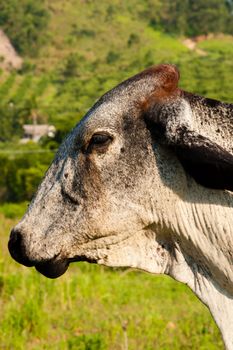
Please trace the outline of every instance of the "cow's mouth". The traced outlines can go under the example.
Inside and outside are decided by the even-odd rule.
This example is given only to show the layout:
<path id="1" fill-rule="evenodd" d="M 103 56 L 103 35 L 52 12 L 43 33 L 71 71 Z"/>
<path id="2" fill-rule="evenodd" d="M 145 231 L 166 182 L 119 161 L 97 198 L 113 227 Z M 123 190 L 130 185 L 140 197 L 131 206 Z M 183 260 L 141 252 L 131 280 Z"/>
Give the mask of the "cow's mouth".
<path id="1" fill-rule="evenodd" d="M 68 268 L 69 266 L 69 261 L 65 259 L 63 260 L 49 260 L 44 262 L 38 263 L 35 264 L 35 266 L 36 270 L 45 276 L 52 279 L 57 278 L 64 274 Z"/>
<path id="2" fill-rule="evenodd" d="M 96 263 L 97 261 L 96 259 L 92 259 L 82 254 L 78 256 L 71 258 L 67 258 L 63 256 L 62 252 L 57 253 L 53 258 L 42 260 L 33 259 L 28 256 L 24 241 L 23 241 L 21 232 L 17 229 L 13 229 L 8 243 L 8 246 L 10 254 L 14 260 L 23 265 L 29 267 L 35 267 L 38 272 L 49 278 L 57 278 L 64 274 L 68 268 L 70 263 L 76 261 L 85 261 L 91 263 Z"/>
<path id="3" fill-rule="evenodd" d="M 36 270 L 48 278 L 53 278 L 51 279 L 57 278 L 64 274 L 68 268 L 70 263 L 73 262 L 83 261 L 91 263 L 95 263 L 98 262 L 94 259 L 91 259 L 84 256 L 80 256 L 70 259 L 64 259 L 62 260 L 54 259 L 35 264 L 35 266 Z"/>
<path id="4" fill-rule="evenodd" d="M 25 245 L 23 241 L 21 232 L 13 229 L 8 243 L 8 246 L 10 254 L 14 260 L 23 265 L 29 267 L 35 266 L 36 269 L 45 276 L 49 278 L 56 278 L 60 276 L 65 273 L 69 265 L 69 260 L 62 257 L 58 254 L 51 259 L 40 261 L 34 260 L 29 258 L 26 251 Z"/>

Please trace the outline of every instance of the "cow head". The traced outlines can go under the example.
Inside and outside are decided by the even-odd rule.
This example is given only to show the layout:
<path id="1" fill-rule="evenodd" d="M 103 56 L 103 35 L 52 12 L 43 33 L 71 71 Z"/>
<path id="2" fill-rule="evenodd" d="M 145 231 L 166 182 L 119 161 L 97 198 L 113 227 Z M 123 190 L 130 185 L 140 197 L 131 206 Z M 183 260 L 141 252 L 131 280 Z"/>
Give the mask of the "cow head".
<path id="1" fill-rule="evenodd" d="M 70 262 L 83 260 L 113 266 L 130 266 L 158 273 L 167 272 L 169 261 L 173 258 L 175 233 L 177 228 L 176 202 L 185 193 L 187 185 L 186 173 L 178 159 L 163 141 L 164 128 L 167 123 L 167 136 L 172 144 L 179 133 L 185 136 L 184 128 L 192 122 L 190 107 L 177 87 L 179 76 L 177 69 L 170 65 L 161 65 L 150 68 L 124 82 L 103 96 L 71 132 L 63 143 L 22 220 L 12 231 L 9 243 L 9 250 L 14 259 L 27 266 L 35 266 L 40 272 L 49 277 L 57 277 L 65 272 Z M 179 132 L 172 136 L 174 120 Z"/>
<path id="2" fill-rule="evenodd" d="M 130 266 L 162 272 L 166 268 L 167 250 L 165 240 L 161 235 L 164 224 L 162 217 L 166 200 L 171 200 L 169 188 L 164 190 L 164 182 L 170 182 L 171 186 L 180 190 L 175 177 L 175 168 L 180 165 L 167 153 L 162 150 L 159 144 L 155 145 L 154 138 L 148 126 L 149 120 L 146 116 L 152 100 L 159 105 L 165 100 L 178 98 L 179 93 L 177 89 L 178 73 L 175 67 L 168 65 L 161 65 L 147 70 L 124 82 L 103 96 L 71 132 L 61 146 L 52 164 L 48 170 L 27 212 L 21 221 L 12 231 L 9 243 L 9 250 L 14 259 L 27 266 L 35 266 L 40 272 L 49 277 L 57 277 L 65 272 L 70 262 L 84 260 L 114 266 Z M 156 250 L 147 255 L 149 262 L 145 257 L 145 251 L 151 248 L 151 239 Z M 153 225 L 160 227 L 156 234 Z"/>

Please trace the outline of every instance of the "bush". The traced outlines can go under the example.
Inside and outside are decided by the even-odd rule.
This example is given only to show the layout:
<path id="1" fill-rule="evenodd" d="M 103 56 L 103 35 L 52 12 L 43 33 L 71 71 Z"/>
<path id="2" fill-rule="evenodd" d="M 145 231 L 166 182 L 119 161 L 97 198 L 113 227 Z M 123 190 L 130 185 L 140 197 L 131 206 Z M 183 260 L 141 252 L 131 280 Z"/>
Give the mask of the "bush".
<path id="1" fill-rule="evenodd" d="M 38 145 L 28 144 L 23 147 L 19 147 L 18 154 L 15 150 L 7 156 L 0 153 L 0 168 L 3 175 L 0 179 L 0 201 L 19 202 L 31 199 L 46 171 L 54 155 L 55 152 L 39 148 Z"/>
<path id="2" fill-rule="evenodd" d="M 138 35 L 134 33 L 130 34 L 127 44 L 129 48 L 130 47 L 135 44 L 139 43 L 140 40 Z"/>
<path id="3" fill-rule="evenodd" d="M 91 335 L 84 335 L 72 337 L 72 338 L 68 340 L 68 350 L 104 350 L 106 349 L 106 345 L 104 341 L 104 340 L 100 334 L 95 334 Z"/>
<path id="4" fill-rule="evenodd" d="M 4 204 L 0 206 L 0 213 L 1 213 L 7 218 L 13 219 L 15 218 L 22 217 L 25 212 L 28 202 L 23 202 L 19 204 L 13 203 L 4 203 Z"/>
<path id="5" fill-rule="evenodd" d="M 66 78 L 73 77 L 78 75 L 78 59 L 79 59 L 77 55 L 73 53 L 69 55 L 66 61 L 65 66 L 63 70 L 63 76 Z"/>
<path id="6" fill-rule="evenodd" d="M 109 64 L 116 62 L 119 58 L 120 57 L 119 53 L 113 51 L 109 51 L 109 52 L 106 58 L 106 62 Z"/>
<path id="7" fill-rule="evenodd" d="M 0 106 L 0 121 L 1 127 L 0 140 L 1 142 L 5 142 L 10 140 L 13 138 L 18 137 L 23 134 L 22 127 L 22 121 L 19 114 L 20 114 L 19 110 L 12 104 L 11 103 L 5 106 Z"/>

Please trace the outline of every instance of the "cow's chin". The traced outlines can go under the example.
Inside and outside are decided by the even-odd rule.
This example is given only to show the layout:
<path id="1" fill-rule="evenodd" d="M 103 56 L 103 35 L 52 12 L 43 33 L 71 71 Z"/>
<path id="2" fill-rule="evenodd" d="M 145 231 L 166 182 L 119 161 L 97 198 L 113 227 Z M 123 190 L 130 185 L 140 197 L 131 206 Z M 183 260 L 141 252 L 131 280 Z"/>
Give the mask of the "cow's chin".
<path id="1" fill-rule="evenodd" d="M 48 278 L 54 279 L 59 277 L 65 273 L 68 268 L 69 264 L 69 261 L 64 259 L 65 260 L 49 260 L 35 265 L 36 270 Z"/>

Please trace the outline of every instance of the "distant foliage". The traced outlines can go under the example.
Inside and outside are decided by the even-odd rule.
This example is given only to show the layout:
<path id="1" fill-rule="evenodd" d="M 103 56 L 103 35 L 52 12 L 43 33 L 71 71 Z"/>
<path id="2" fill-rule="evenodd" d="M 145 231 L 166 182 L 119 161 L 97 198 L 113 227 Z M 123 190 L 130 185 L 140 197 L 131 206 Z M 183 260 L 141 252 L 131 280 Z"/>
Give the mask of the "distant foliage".
<path id="1" fill-rule="evenodd" d="M 4 142 L 12 140 L 15 136 L 20 136 L 22 133 L 22 121 L 19 115 L 19 111 L 15 109 L 13 105 L 9 104 L 8 106 L 0 106 L 0 121 L 1 129 L 0 138 L 0 142 Z"/>
<path id="2" fill-rule="evenodd" d="M 26 100 L 25 96 L 30 88 L 30 84 L 31 76 L 27 75 L 18 90 L 17 94 L 13 95 L 11 99 L 5 104 L 0 104 L 0 124 L 1 128 L 0 137 L 0 142 L 4 142 L 13 141 L 18 143 L 21 136 L 23 136 L 23 124 L 32 124 L 32 114 L 36 112 L 37 118 L 37 122 L 42 124 L 47 122 L 47 117 L 39 112 L 37 103 L 35 98 L 27 99 Z"/>
<path id="3" fill-rule="evenodd" d="M 13 219 L 15 218 L 22 217 L 24 214 L 27 207 L 27 202 L 21 202 L 21 205 L 20 205 L 16 203 L 7 203 L 1 204 L 0 209 L 0 213 L 2 214 L 7 218 Z M 0 279 L 0 293 L 1 291 L 1 277 Z"/>
<path id="4" fill-rule="evenodd" d="M 140 39 L 138 35 L 134 33 L 131 33 L 128 40 L 127 45 L 130 47 L 135 44 L 138 44 L 140 41 Z"/>
<path id="5" fill-rule="evenodd" d="M 106 344 L 103 338 L 100 334 L 93 334 L 91 335 L 86 335 L 74 336 L 67 341 L 68 345 L 68 350 L 105 350 L 107 349 Z"/>
<path id="6" fill-rule="evenodd" d="M 79 59 L 78 55 L 71 53 L 68 57 L 65 63 L 65 65 L 62 73 L 65 78 L 68 78 L 73 77 L 78 75 L 78 61 L 80 58 Z"/>
<path id="7" fill-rule="evenodd" d="M 49 15 L 44 5 L 44 1 L 24 0 L 20 0 L 20 2 L 17 0 L 0 0 L 0 25 L 9 37 L 17 51 L 22 54 L 33 56 L 37 53 L 40 47 L 44 42 L 46 37 L 44 34 L 48 24 L 49 19 Z"/>
<path id="8" fill-rule="evenodd" d="M 114 51 L 109 51 L 106 58 L 106 62 L 109 64 L 111 64 L 118 60 L 120 58 L 120 54 Z"/>
<path id="9" fill-rule="evenodd" d="M 231 2 L 220 0 L 175 0 L 172 1 L 168 0 L 164 0 L 160 14 L 160 20 L 155 20 L 153 15 L 150 23 L 154 26 L 160 26 L 167 32 L 181 34 L 189 36 L 195 36 L 210 33 L 224 33 L 233 34 L 233 12 L 231 6 Z"/>
<path id="10" fill-rule="evenodd" d="M 4 201 L 17 202 L 31 199 L 45 172 L 54 154 L 53 152 L 40 152 L 40 149 L 37 145 L 29 144 L 24 147 L 18 147 L 17 150 L 13 151 L 8 154 L 0 153 L 0 167 L 2 176 L 0 178 L 0 202 Z"/>

